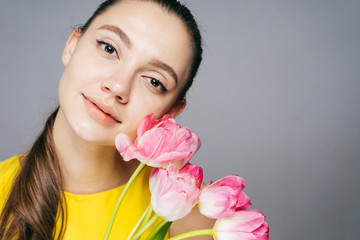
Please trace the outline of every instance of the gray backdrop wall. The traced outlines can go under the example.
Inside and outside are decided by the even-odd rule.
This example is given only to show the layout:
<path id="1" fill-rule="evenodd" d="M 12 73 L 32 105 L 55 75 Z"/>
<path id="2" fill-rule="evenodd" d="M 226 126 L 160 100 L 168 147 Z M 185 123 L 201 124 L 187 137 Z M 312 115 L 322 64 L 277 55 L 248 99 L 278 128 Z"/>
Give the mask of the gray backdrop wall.
<path id="1" fill-rule="evenodd" d="M 356 239 L 360 234 L 360 176 L 360 51 L 360 0 L 285 0 L 229 0 L 225 1 L 205 0 L 188 1 L 188 5 L 198 19 L 205 41 L 204 61 L 194 85 L 188 96 L 188 107 L 179 119 L 180 123 L 199 133 L 204 145 L 192 161 L 204 167 L 206 181 L 215 180 L 229 174 L 236 173 L 246 179 L 246 192 L 253 201 L 253 207 L 262 210 L 267 216 L 271 231 L 271 239 L 285 240 L 322 239 Z M 57 82 L 63 70 L 60 57 L 65 42 L 76 24 L 84 23 L 98 4 L 98 0 L 64 1 L 34 0 L 0 0 L 0 159 L 5 159 L 17 153 L 24 152 L 40 130 L 47 115 L 57 104 Z"/>

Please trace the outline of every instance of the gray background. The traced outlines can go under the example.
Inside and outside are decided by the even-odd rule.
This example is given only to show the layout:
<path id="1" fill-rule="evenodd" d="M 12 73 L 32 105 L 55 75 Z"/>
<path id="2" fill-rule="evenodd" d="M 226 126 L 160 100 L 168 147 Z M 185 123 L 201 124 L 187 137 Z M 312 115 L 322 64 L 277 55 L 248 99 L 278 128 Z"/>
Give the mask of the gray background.
<path id="1" fill-rule="evenodd" d="M 212 0 L 188 0 L 188 5 L 195 15 L 201 27 L 205 41 L 204 61 L 194 85 L 188 96 L 188 107 L 179 119 L 180 123 L 199 133 L 203 146 L 192 161 L 204 167 L 206 181 L 215 180 L 229 174 L 236 173 L 246 179 L 246 192 L 252 200 L 254 207 L 266 213 L 271 231 L 271 239 L 287 240 L 292 239 L 357 239 L 360 234 L 360 178 L 358 173 L 360 169 L 360 1 L 356 0 L 261 0 L 218 1 Z M 26 149 L 39 131 L 47 115 L 57 104 L 57 82 L 63 70 L 60 55 L 67 38 L 76 24 L 84 23 L 98 4 L 97 0 L 66 1 L 24 0 L 1 0 L 0 11 L 0 159 L 5 159 Z"/>

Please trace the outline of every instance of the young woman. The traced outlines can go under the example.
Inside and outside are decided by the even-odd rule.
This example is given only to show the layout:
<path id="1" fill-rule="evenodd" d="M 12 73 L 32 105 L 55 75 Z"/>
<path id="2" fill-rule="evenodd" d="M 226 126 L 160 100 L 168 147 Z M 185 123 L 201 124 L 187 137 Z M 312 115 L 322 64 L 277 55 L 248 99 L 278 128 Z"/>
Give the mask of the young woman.
<path id="1" fill-rule="evenodd" d="M 191 85 L 201 61 L 201 37 L 196 23 L 189 10 L 175 0 L 109 0 L 102 3 L 85 25 L 75 30 L 68 39 L 62 55 L 62 61 L 65 67 L 59 83 L 59 106 L 49 118 L 44 129 L 29 152 L 25 155 L 17 156 L 0 163 L 0 239 L 103 239 L 112 211 L 123 187 L 138 164 L 135 160 L 128 162 L 123 161 L 114 146 L 115 136 L 119 133 L 125 133 L 134 141 L 136 137 L 136 130 L 145 115 L 155 113 L 160 117 L 166 113 L 174 117 L 181 113 L 185 106 L 185 94 Z M 125 239 L 149 202 L 148 178 L 152 168 L 146 168 L 141 173 L 120 209 L 109 239 Z M 173 223 L 169 231 L 170 236 L 196 229 L 211 228 L 214 222 L 203 217 L 194 209 L 187 217 Z M 211 237 L 200 237 L 192 239 L 211 239 Z"/>

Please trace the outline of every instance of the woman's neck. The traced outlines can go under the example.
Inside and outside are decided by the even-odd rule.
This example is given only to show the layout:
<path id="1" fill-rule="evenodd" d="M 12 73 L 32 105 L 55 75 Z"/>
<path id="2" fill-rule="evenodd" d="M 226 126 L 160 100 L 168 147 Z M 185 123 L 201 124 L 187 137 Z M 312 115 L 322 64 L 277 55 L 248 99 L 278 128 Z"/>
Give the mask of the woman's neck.
<path id="1" fill-rule="evenodd" d="M 136 161 L 124 162 L 114 146 L 103 146 L 87 142 L 77 136 L 68 126 L 63 115 L 57 115 L 55 122 L 53 132 L 56 151 L 59 161 L 63 181 L 64 191 L 79 194 L 89 194 L 101 192 L 112 189 L 126 183 L 130 176 L 136 167 Z"/>

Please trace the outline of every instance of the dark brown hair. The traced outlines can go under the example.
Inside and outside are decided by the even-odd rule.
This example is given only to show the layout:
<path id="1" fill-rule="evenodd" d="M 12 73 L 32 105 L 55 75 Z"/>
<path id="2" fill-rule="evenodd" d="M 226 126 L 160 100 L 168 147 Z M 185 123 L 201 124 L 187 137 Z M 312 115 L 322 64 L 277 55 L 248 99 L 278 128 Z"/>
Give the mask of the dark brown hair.
<path id="1" fill-rule="evenodd" d="M 27 155 L 21 160 L 22 164 L 19 173 L 15 180 L 7 200 L 0 217 L 0 239 L 4 240 L 16 238 L 21 239 L 54 239 L 54 229 L 57 215 L 63 218 L 65 217 L 65 205 L 61 201 L 65 199 L 63 195 L 60 172 L 53 141 L 53 135 L 52 131 L 58 109 L 49 116 L 43 131 L 38 137 Z M 60 240 L 65 228 L 65 221 L 62 220 L 59 238 Z"/>
<path id="2" fill-rule="evenodd" d="M 62 239 L 66 226 L 66 206 L 62 183 L 61 173 L 55 149 L 53 138 L 53 126 L 58 110 L 57 108 L 49 117 L 43 131 L 36 140 L 31 149 L 21 161 L 22 165 L 12 187 L 0 216 L 0 240 L 16 239 L 37 240 L 47 240 L 57 238 Z M 202 59 L 202 42 L 200 33 L 197 24 L 188 8 L 181 4 L 176 0 L 139 0 L 157 3 L 171 14 L 177 15 L 184 23 L 192 40 L 193 50 L 193 59 L 190 73 L 185 85 L 179 95 L 178 100 L 184 99 L 186 93 L 191 86 Z M 107 0 L 102 3 L 84 25 L 79 28 L 83 34 L 90 25 L 94 19 L 120 0 Z M 55 236 L 56 224 L 59 217 L 61 221 L 59 236 Z"/>

